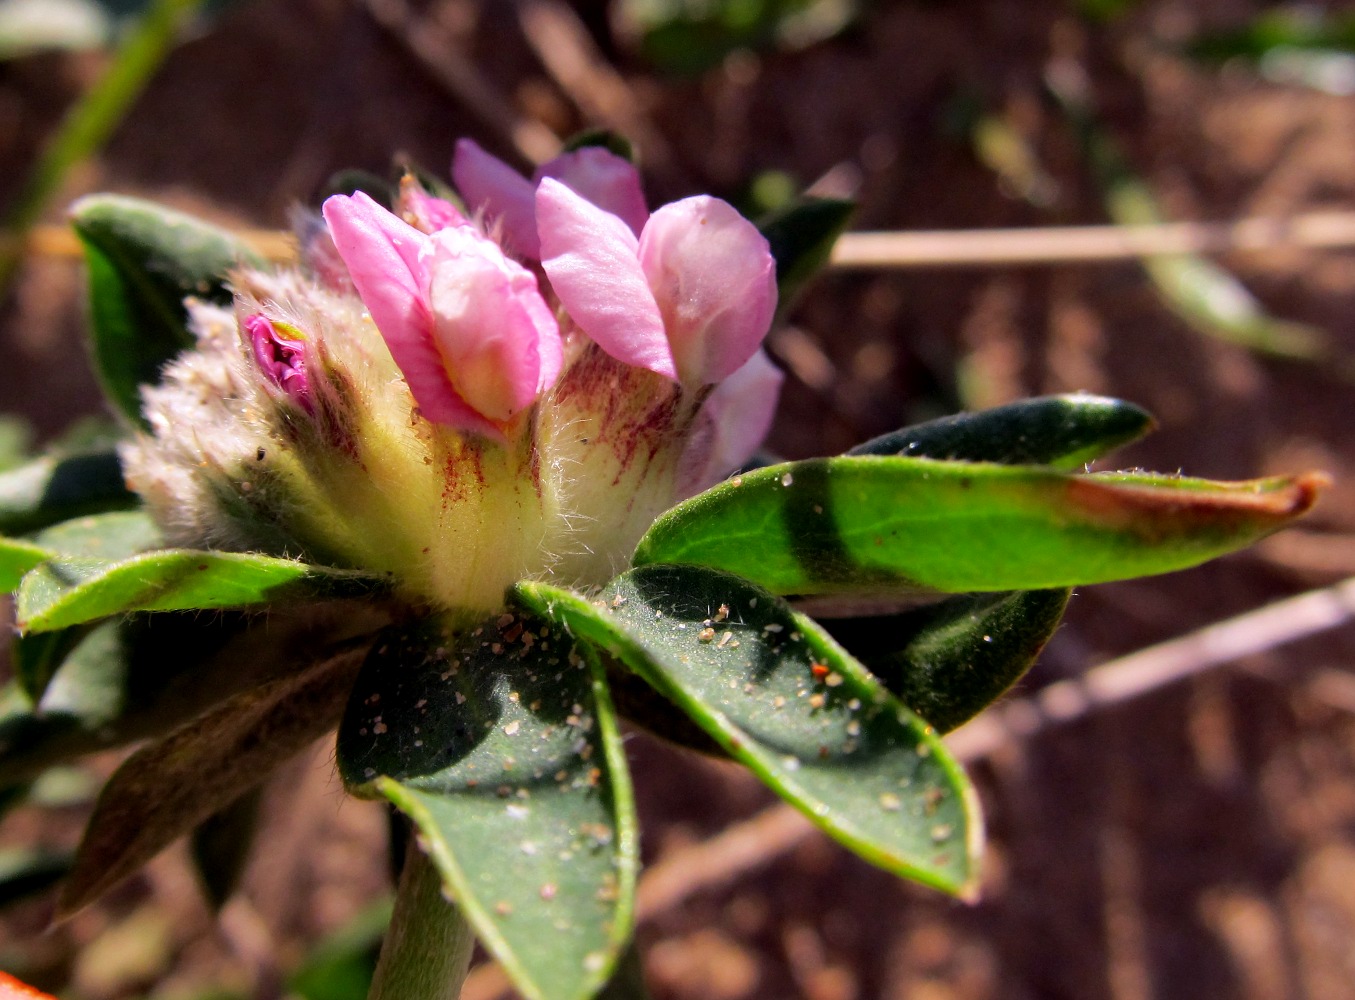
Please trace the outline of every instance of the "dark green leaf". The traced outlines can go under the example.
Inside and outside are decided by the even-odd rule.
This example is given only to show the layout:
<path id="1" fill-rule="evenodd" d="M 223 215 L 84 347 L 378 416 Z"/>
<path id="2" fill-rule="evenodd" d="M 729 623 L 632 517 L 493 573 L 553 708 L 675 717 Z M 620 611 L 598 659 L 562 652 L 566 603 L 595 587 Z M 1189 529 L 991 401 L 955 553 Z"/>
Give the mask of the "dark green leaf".
<path id="1" fill-rule="evenodd" d="M 890 871 L 963 896 L 974 892 L 981 824 L 971 786 L 931 729 L 894 698 L 810 619 L 794 614 L 784 602 L 738 577 L 695 567 L 655 566 L 629 571 L 607 585 L 595 603 L 549 584 L 522 583 L 516 588 L 519 599 L 534 611 L 567 625 L 574 635 L 601 646 L 644 677 L 707 731 L 724 749 L 827 832 L 867 860 Z"/>
<path id="2" fill-rule="evenodd" d="M 83 454 L 44 457 L 0 474 L 0 533 L 14 535 L 32 532 L 64 520 L 107 511 L 131 509 L 137 502 L 135 495 L 127 491 L 117 454 L 110 449 Z"/>
<path id="3" fill-rule="evenodd" d="M 0 850 L 0 909 L 41 894 L 53 886 L 69 871 L 72 861 L 71 853 L 41 848 L 20 847 Z"/>
<path id="4" fill-rule="evenodd" d="M 1058 625 L 1069 596 L 1069 590 L 1048 590 L 998 594 L 964 595 L 898 615 L 830 621 L 825 625 L 893 694 L 942 733 L 951 731 L 996 700 L 1027 671 Z"/>
<path id="5" fill-rule="evenodd" d="M 387 209 L 393 207 L 398 187 L 388 179 L 372 172 L 358 169 L 343 169 L 331 175 L 327 180 L 321 193 L 321 201 L 333 195 L 351 195 L 358 192 L 365 193 Z"/>
<path id="6" fill-rule="evenodd" d="M 91 752 L 166 733 L 236 693 L 296 672 L 296 664 L 310 662 L 334 643 L 378 629 L 385 621 L 379 610 L 364 603 L 274 608 L 266 618 L 234 612 L 134 615 L 101 624 L 92 630 L 61 664 L 36 707 L 15 684 L 0 690 L 0 787 L 31 780 L 51 766 Z"/>
<path id="7" fill-rule="evenodd" d="M 588 649 L 576 649 L 567 634 L 530 617 L 509 615 L 477 626 L 458 627 L 438 618 L 388 632 L 380 638 L 360 677 L 339 733 L 338 763 L 346 784 L 358 795 L 385 797 L 410 817 L 457 904 L 523 995 L 531 1000 L 589 998 L 607 980 L 630 931 L 637 848 L 633 804 L 619 735 L 599 667 Z"/>
<path id="8" fill-rule="evenodd" d="M 1065 587 L 1167 572 L 1192 566 L 1247 545 L 1287 524 L 1312 506 L 1326 479 L 1319 475 L 1227 483 L 1140 474 L 1071 475 L 1042 468 L 893 457 L 853 456 L 784 464 L 748 472 L 678 505 L 657 520 L 638 545 L 633 564 L 682 563 L 726 569 L 780 594 L 998 591 Z"/>
<path id="9" fill-rule="evenodd" d="M 208 901 L 214 910 L 219 910 L 233 894 L 245 869 L 258 827 L 261 791 L 256 787 L 200 823 L 192 834 L 190 845 L 193 862 Z"/>
<path id="10" fill-rule="evenodd" d="M 54 674 L 70 653 L 74 650 L 90 631 L 89 626 L 76 626 L 52 632 L 16 636 L 10 646 L 10 657 L 15 679 L 34 704 L 40 702 Z"/>
<path id="11" fill-rule="evenodd" d="M 289 978 L 288 991 L 306 1000 L 366 1000 L 383 937 L 391 919 L 392 901 L 386 898 L 368 906 L 357 914 L 352 920 L 312 949 L 302 964 Z"/>
<path id="12" fill-rule="evenodd" d="M 992 409 L 944 417 L 891 432 L 852 448 L 847 455 L 887 455 L 1008 464 L 1046 465 L 1073 470 L 1119 446 L 1137 439 L 1153 428 L 1153 418 L 1143 409 L 1124 401 L 1082 394 L 1034 398 Z"/>
<path id="13" fill-rule="evenodd" d="M 21 630 L 35 632 L 53 630 L 131 611 L 163 611 L 253 606 L 274 602 L 369 594 L 381 589 L 378 581 L 358 573 L 256 554 L 167 549 L 148 552 L 117 561 L 81 556 L 61 557 L 43 563 L 25 577 L 16 595 L 17 621 Z"/>
<path id="14" fill-rule="evenodd" d="M 66 916 L 91 903 L 175 840 L 264 780 L 273 769 L 297 753 L 337 723 L 365 649 L 359 649 L 321 660 L 304 670 L 232 696 L 168 736 L 137 751 L 114 774 L 99 797 L 71 872 L 63 887 L 57 910 Z"/>
<path id="15" fill-rule="evenodd" d="M 86 516 L 52 525 L 33 536 L 33 541 L 59 556 L 113 561 L 120 560 L 162 545 L 164 537 L 149 515 L 142 511 L 125 511 Z"/>
<path id="16" fill-rule="evenodd" d="M 767 240 L 776 263 L 778 294 L 778 315 L 784 315 L 803 286 L 827 264 L 834 245 L 849 223 L 857 205 L 853 201 L 832 199 L 807 198 L 798 200 L 760 223 L 759 229 Z"/>
<path id="17" fill-rule="evenodd" d="M 576 133 L 565 140 L 562 147 L 562 152 L 571 152 L 590 147 L 600 147 L 630 162 L 635 162 L 635 153 L 632 143 L 625 136 L 605 128 L 589 128 Z"/>
<path id="18" fill-rule="evenodd" d="M 89 268 L 94 362 L 109 399 L 128 417 L 140 421 L 139 385 L 157 382 L 163 364 L 193 343 L 183 301 L 188 295 L 227 304 L 232 297 L 225 284 L 229 271 L 245 264 L 261 267 L 263 262 L 251 249 L 228 232 L 191 217 L 142 200 L 112 195 L 93 195 L 76 202 L 71 211 L 72 224 L 84 245 Z"/>

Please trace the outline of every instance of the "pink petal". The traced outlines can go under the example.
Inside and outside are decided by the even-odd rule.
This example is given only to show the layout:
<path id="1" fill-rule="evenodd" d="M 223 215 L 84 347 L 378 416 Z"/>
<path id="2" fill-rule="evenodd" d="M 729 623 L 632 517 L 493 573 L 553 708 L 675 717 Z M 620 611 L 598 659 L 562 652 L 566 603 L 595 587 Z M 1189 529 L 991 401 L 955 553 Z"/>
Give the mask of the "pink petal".
<path id="1" fill-rule="evenodd" d="M 471 209 L 483 212 L 487 221 L 496 222 L 501 228 L 506 248 L 527 259 L 535 260 L 541 257 L 535 218 L 534 185 L 503 161 L 487 153 L 472 140 L 462 139 L 456 143 L 452 172 L 457 187 Z"/>
<path id="2" fill-rule="evenodd" d="M 322 210 L 339 253 L 347 267 L 359 295 L 391 352 L 424 416 L 431 421 L 491 433 L 495 429 L 454 390 L 433 341 L 426 256 L 431 250 L 431 239 L 391 214 L 365 194 L 330 197 Z"/>
<path id="3" fill-rule="evenodd" d="M 457 227 L 436 233 L 429 263 L 431 271 L 430 294 L 434 321 L 433 334 L 447 376 L 461 397 L 487 418 L 503 423 L 533 403 L 542 387 L 542 375 L 548 374 L 552 383 L 559 368 L 560 340 L 557 322 L 539 293 L 535 277 L 522 266 L 506 258 L 498 246 L 469 227 Z"/>
<path id="4" fill-rule="evenodd" d="M 747 362 L 717 386 L 705 404 L 699 418 L 701 425 L 689 451 L 683 458 L 680 489 L 684 497 L 713 485 L 749 460 L 763 441 L 772 425 L 784 376 L 763 350 L 759 348 Z"/>
<path id="5" fill-rule="evenodd" d="M 640 263 L 662 312 L 681 382 L 690 386 L 720 382 L 742 366 L 756 351 L 768 331 L 776 306 L 775 264 L 766 239 L 727 202 L 708 196 L 696 196 L 663 206 L 652 215 L 641 236 L 639 250 Z"/>
<path id="6" fill-rule="evenodd" d="M 637 236 L 641 232 L 649 216 L 638 172 L 629 161 L 601 147 L 588 146 L 563 154 L 543 165 L 536 173 L 536 181 L 549 177 L 556 178 L 587 200 L 622 219 Z"/>
<path id="7" fill-rule="evenodd" d="M 597 207 L 553 178 L 544 178 L 537 190 L 537 216 L 541 240 L 542 264 L 554 291 L 576 324 L 606 352 L 621 361 L 675 379 L 677 375 L 661 315 L 637 256 L 638 245 L 634 235 L 621 219 Z"/>

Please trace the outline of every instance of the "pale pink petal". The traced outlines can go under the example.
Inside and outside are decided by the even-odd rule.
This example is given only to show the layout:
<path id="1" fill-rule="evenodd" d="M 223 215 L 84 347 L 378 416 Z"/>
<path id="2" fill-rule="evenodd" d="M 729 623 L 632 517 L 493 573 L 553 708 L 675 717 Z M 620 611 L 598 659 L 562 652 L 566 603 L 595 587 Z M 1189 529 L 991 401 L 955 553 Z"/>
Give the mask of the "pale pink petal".
<path id="1" fill-rule="evenodd" d="M 628 160 L 599 146 L 588 146 L 563 154 L 543 165 L 536 173 L 536 181 L 546 177 L 555 178 L 590 202 L 620 218 L 638 235 L 649 216 L 638 172 Z"/>
<path id="2" fill-rule="evenodd" d="M 457 227 L 436 233 L 429 263 L 431 271 L 430 296 L 434 320 L 434 336 L 448 376 L 461 397 L 489 419 L 503 423 L 535 402 L 541 386 L 543 369 L 552 343 L 559 345 L 559 332 L 555 319 L 540 296 L 535 277 L 522 266 L 506 258 L 498 246 L 468 227 Z M 553 381 L 560 362 L 554 361 Z"/>
<path id="3" fill-rule="evenodd" d="M 483 212 L 486 220 L 500 226 L 505 246 L 511 251 L 527 259 L 536 260 L 541 257 L 535 220 L 534 185 L 503 161 L 487 153 L 472 140 L 460 139 L 456 145 L 452 168 L 453 180 L 471 210 Z"/>
<path id="4" fill-rule="evenodd" d="M 468 220 L 458 207 L 451 202 L 428 193 L 418 181 L 407 174 L 401 181 L 395 211 L 396 215 L 420 231 L 430 234 L 444 228 L 467 224 Z"/>
<path id="5" fill-rule="evenodd" d="M 361 192 L 353 196 L 333 196 L 324 203 L 323 212 L 336 246 L 357 291 L 402 373 L 423 415 L 431 421 L 476 430 L 493 430 L 492 426 L 460 397 L 451 383 L 433 341 L 426 256 L 431 249 L 431 238 L 408 225 Z"/>
<path id="6" fill-rule="evenodd" d="M 687 496 L 708 488 L 748 461 L 763 441 L 772 425 L 784 376 L 763 350 L 759 348 L 748 361 L 715 388 L 698 417 L 698 430 L 682 459 L 679 488 L 682 496 Z"/>
<path id="7" fill-rule="evenodd" d="M 544 178 L 537 190 L 537 213 L 542 253 L 542 264 L 555 292 L 575 323 L 606 352 L 621 361 L 675 379 L 677 375 L 660 311 L 637 257 L 638 244 L 633 233 L 621 219 L 597 207 L 552 178 Z"/>
<path id="8" fill-rule="evenodd" d="M 708 196 L 696 196 L 663 206 L 651 216 L 641 235 L 638 258 L 663 316 L 680 380 L 689 386 L 721 382 L 744 364 L 756 352 L 770 326 L 777 300 L 775 265 L 766 239 L 727 202 Z"/>

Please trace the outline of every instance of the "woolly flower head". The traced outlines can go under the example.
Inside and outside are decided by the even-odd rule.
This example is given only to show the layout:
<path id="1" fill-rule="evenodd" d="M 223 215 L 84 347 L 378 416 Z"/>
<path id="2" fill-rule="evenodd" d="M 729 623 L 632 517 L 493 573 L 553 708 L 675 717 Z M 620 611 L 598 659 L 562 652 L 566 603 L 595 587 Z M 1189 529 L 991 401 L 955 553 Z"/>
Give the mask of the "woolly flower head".
<path id="1" fill-rule="evenodd" d="M 197 348 L 178 357 L 143 397 L 150 432 L 123 449 L 129 477 L 174 544 L 272 552 L 387 574 L 409 598 L 477 612 L 499 608 L 505 588 L 521 578 L 551 578 L 571 584 L 602 583 L 624 566 L 637 540 L 659 512 L 744 462 L 769 425 L 781 378 L 760 348 L 775 306 L 774 263 L 758 230 L 717 198 L 689 198 L 648 214 L 630 163 L 599 148 L 567 153 L 528 181 L 471 144 L 460 144 L 454 169 L 473 214 L 406 180 L 392 212 L 362 194 L 331 198 L 303 233 L 303 268 L 234 275 L 235 309 L 188 303 Z"/>

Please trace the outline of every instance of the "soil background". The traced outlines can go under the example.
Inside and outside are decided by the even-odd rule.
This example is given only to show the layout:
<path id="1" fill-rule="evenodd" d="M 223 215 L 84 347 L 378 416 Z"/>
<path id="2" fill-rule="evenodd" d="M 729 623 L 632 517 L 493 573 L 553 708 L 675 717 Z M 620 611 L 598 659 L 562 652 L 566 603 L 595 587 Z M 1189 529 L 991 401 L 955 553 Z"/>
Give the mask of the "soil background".
<path id="1" fill-rule="evenodd" d="M 764 170 L 861 199 L 854 229 L 955 229 L 1105 222 L 1101 200 L 1075 142 L 1042 88 L 1052 59 L 1084 69 L 1104 122 L 1174 218 L 1208 220 L 1355 207 L 1355 99 L 1269 81 L 1248 64 L 1205 65 L 1180 55 L 1181 40 L 1247 23 L 1268 5 L 1244 0 L 1147 0 L 1102 23 L 1051 0 L 873 2 L 847 32 L 803 49 L 741 52 L 701 75 L 677 78 L 652 71 L 611 25 L 604 4 L 578 0 L 574 9 L 606 63 L 574 77 L 551 71 L 523 32 L 525 3 L 436 0 L 411 12 L 444 42 L 427 64 L 416 33 L 382 27 L 379 0 L 256 0 L 234 6 L 208 31 L 176 50 L 101 156 L 72 179 L 67 195 L 103 189 L 149 196 L 233 225 L 284 227 L 292 204 L 314 201 L 339 167 L 386 171 L 395 152 L 442 171 L 463 134 L 510 158 L 507 129 L 438 75 L 461 69 L 521 118 L 565 135 L 587 125 L 636 126 L 652 205 L 702 190 L 740 199 Z M 1355 628 L 1346 625 L 1004 746 L 973 766 L 991 831 L 981 901 L 969 906 L 892 879 L 816 835 L 645 921 L 638 934 L 652 991 L 659 1000 L 999 1000 L 1355 998 Z M 1160 302 L 1140 266 L 1131 263 L 829 273 L 814 283 L 769 347 L 790 374 L 770 447 L 789 458 L 831 453 L 918 418 L 1045 393 L 1086 390 L 1129 398 L 1157 414 L 1158 433 L 1114 457 L 1114 465 L 1232 478 L 1325 468 L 1336 483 L 1308 521 L 1249 552 L 1164 578 L 1085 589 L 1018 696 L 1153 643 L 1355 573 L 1355 397 L 1325 368 L 1264 359 L 1194 331 Z M 344 801 L 323 746 L 275 782 L 243 894 L 213 921 L 177 848 L 93 910 L 45 935 L 46 902 L 28 903 L 0 921 L 0 964 L 75 999 L 208 997 L 212 988 L 267 998 L 315 939 L 341 925 L 387 885 L 384 819 L 373 806 Z M 103 406 L 83 359 L 82 268 L 71 259 L 31 258 L 0 314 L 0 407 L 27 415 L 44 438 Z M 745 774 L 633 735 L 646 862 L 655 863 L 772 804 Z M 1314 324 L 1355 352 L 1355 252 L 1285 250 L 1224 260 L 1274 314 Z M 62 111 L 99 66 L 91 56 L 48 55 L 0 65 L 0 195 L 12 195 Z M 1004 117 L 1028 142 L 1053 187 L 1033 206 L 983 164 L 956 115 L 970 105 Z M 70 842 L 79 832 L 80 812 L 28 812 L 0 823 L 0 845 Z M 574 51 L 548 37 L 547 56 Z"/>

